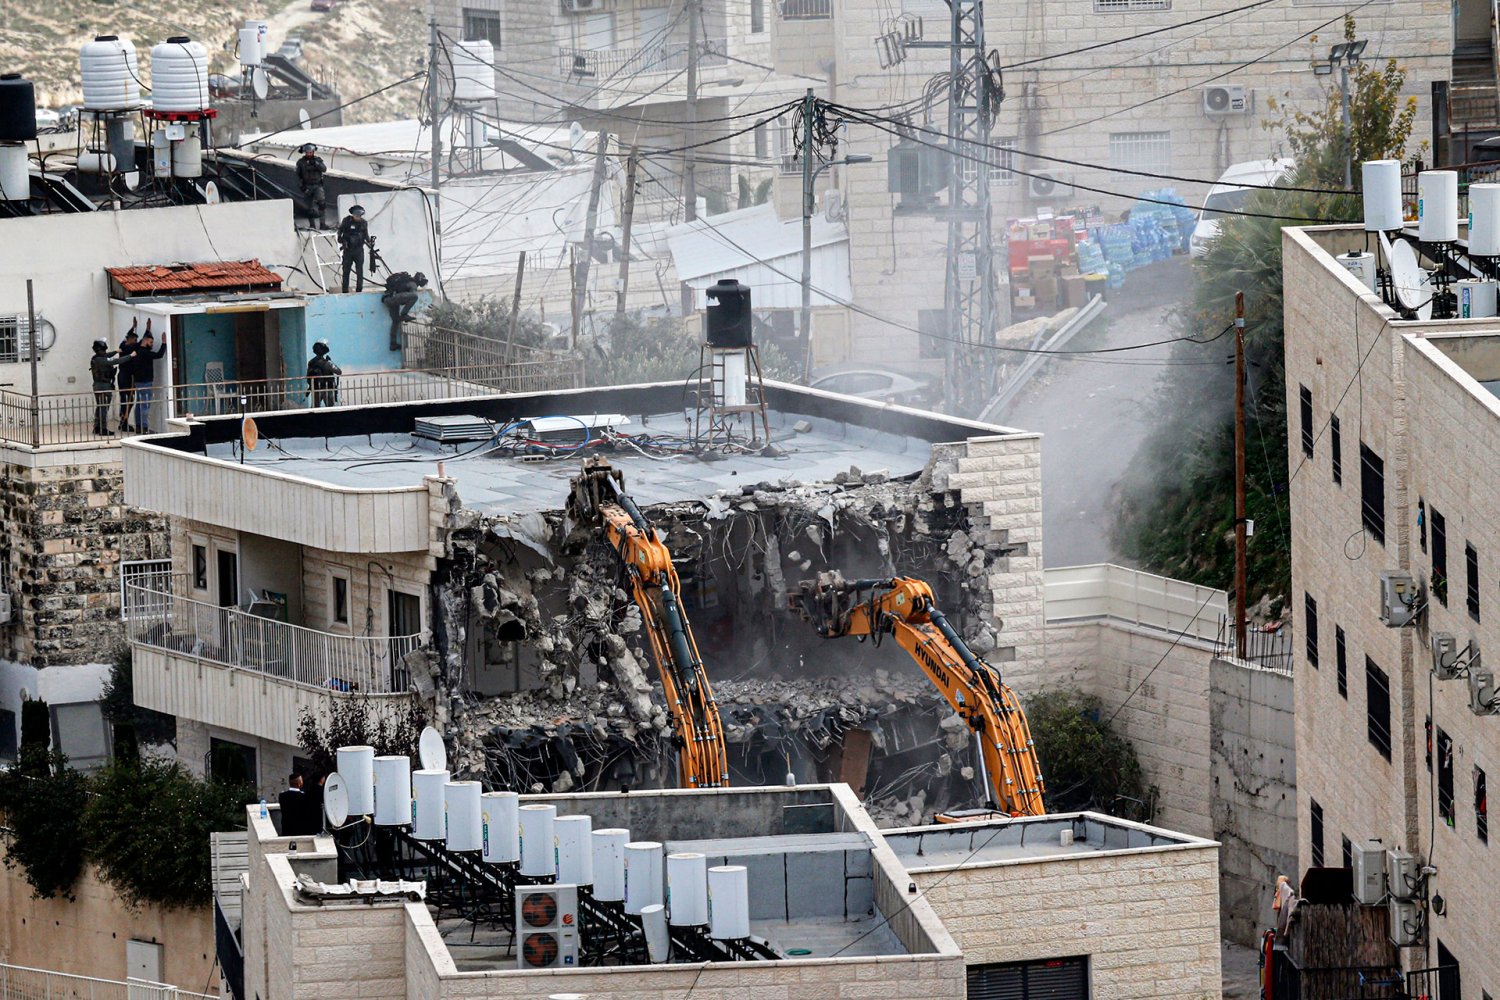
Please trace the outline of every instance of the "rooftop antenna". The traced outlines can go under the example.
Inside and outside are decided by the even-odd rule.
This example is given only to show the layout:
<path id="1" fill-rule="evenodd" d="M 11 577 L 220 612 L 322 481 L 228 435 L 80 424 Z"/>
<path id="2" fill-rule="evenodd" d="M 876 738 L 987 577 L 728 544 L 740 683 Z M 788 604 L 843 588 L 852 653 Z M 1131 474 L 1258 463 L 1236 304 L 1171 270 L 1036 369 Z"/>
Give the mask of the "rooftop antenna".
<path id="1" fill-rule="evenodd" d="M 737 419 L 748 416 L 752 447 L 769 446 L 771 438 L 763 378 L 757 350 L 753 342 L 753 317 L 750 288 L 731 277 L 720 280 L 704 292 L 711 301 L 704 313 L 705 340 L 700 349 L 700 381 L 693 430 L 694 445 L 698 448 L 727 444 L 732 440 Z"/>

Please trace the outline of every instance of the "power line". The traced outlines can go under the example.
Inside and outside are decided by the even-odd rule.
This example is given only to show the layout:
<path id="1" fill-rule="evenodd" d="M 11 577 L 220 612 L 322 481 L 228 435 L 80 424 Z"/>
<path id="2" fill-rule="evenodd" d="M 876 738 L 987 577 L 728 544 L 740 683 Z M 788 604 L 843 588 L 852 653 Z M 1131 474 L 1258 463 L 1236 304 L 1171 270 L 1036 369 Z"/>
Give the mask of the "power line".
<path id="1" fill-rule="evenodd" d="M 308 117 L 308 122 L 330 115 L 403 85 L 427 77 L 425 70 L 409 76 L 337 106 Z M 305 124 L 299 123 L 273 132 L 260 134 L 244 138 L 237 144 L 222 148 L 238 149 L 254 143 L 261 142 L 273 137 L 287 133 L 301 130 Z"/>
<path id="2" fill-rule="evenodd" d="M 1259 0 L 1256 2 L 1229 10 L 1218 12 L 1184 22 L 1097 43 L 1046 56 L 1041 56 L 1001 66 L 1002 70 L 1016 69 L 1051 60 L 1084 53 L 1198 24 L 1231 15 L 1241 13 L 1276 2 L 1278 0 Z"/>

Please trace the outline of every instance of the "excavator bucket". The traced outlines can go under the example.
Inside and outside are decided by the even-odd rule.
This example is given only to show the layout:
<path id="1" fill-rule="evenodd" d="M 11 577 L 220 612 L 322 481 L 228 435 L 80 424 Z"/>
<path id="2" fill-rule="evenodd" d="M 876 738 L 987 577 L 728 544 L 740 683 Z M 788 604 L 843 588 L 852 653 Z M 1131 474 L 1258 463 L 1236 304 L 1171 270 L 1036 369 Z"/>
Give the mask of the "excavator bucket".
<path id="1" fill-rule="evenodd" d="M 844 611 L 842 599 L 845 593 L 845 583 L 838 571 L 822 572 L 815 578 L 801 581 L 796 589 L 787 594 L 788 611 L 798 614 L 805 620 L 812 624 L 819 633 L 827 635 L 838 625 Z"/>
<path id="2" fill-rule="evenodd" d="M 572 479 L 566 510 L 570 518 L 576 523 L 586 523 L 593 520 L 600 505 L 617 502 L 617 497 L 623 490 L 623 475 L 621 471 L 612 467 L 602 456 L 585 459 L 580 474 Z"/>

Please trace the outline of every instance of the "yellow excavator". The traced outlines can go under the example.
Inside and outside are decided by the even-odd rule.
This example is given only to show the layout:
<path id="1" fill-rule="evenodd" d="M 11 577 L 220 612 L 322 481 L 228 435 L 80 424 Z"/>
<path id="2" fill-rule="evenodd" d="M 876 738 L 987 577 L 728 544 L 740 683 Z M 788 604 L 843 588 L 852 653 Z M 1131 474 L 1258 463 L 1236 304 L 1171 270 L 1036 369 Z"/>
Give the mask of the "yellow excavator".
<path id="1" fill-rule="evenodd" d="M 981 778 L 992 795 L 985 808 L 937 815 L 938 822 L 957 822 L 994 816 L 1034 816 L 1044 814 L 1044 782 L 1024 711 L 1012 690 L 1002 682 L 999 671 L 971 651 L 937 607 L 929 584 L 912 577 L 847 581 L 833 571 L 803 582 L 788 598 L 789 609 L 813 624 L 824 638 L 853 636 L 878 643 L 884 635 L 891 635 L 912 657 L 972 731 L 980 749 Z"/>
<path id="2" fill-rule="evenodd" d="M 720 714 L 689 623 L 680 600 L 680 583 L 668 549 L 624 490 L 622 473 L 600 457 L 585 460 L 581 474 L 573 479 L 567 510 L 575 523 L 596 525 L 621 560 L 634 601 L 641 612 L 672 720 L 678 757 L 680 786 L 687 788 L 726 787 L 729 783 L 727 754 Z"/>

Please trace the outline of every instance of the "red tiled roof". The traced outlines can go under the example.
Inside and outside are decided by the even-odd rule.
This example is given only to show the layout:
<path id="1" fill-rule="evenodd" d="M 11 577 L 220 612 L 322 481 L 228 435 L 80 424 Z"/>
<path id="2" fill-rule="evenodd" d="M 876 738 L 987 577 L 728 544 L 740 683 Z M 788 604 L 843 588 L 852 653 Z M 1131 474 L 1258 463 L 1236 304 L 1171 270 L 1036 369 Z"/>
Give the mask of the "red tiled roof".
<path id="1" fill-rule="evenodd" d="M 280 276 L 262 266 L 258 260 L 251 260 L 107 268 L 107 272 L 123 289 L 127 295 L 144 294 L 169 294 L 201 291 L 279 288 L 283 280 Z"/>

